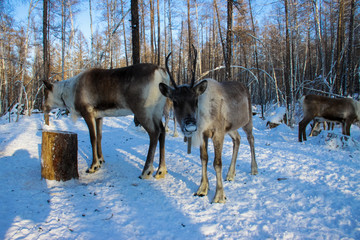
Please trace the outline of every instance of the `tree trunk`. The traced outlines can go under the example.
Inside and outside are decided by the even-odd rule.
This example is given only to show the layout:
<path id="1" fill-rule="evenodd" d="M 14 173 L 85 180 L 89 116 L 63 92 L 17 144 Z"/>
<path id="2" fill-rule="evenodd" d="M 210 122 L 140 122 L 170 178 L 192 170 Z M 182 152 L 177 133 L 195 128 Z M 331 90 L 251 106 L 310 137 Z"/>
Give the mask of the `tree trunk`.
<path id="1" fill-rule="evenodd" d="M 95 56 L 94 55 L 94 44 L 93 29 L 92 12 L 91 0 L 89 0 L 89 6 L 90 22 L 90 27 L 91 33 L 90 40 L 91 38 L 90 45 L 91 45 L 90 47 L 91 51 L 90 49 L 91 55 L 91 67 L 94 67 Z M 43 0 L 45 1 L 47 0 Z M 96 64 L 97 66 L 97 63 Z"/>
<path id="2" fill-rule="evenodd" d="M 319 54 L 319 63 L 321 63 L 321 75 L 322 81 L 324 81 L 325 75 L 325 57 L 322 45 L 323 45 L 321 30 L 320 17 L 318 5 L 317 0 L 314 0 L 313 3 L 314 14 L 315 20 L 315 25 L 317 38 L 318 42 Z"/>
<path id="3" fill-rule="evenodd" d="M 124 51 L 126 63 L 126 66 L 129 66 L 129 64 L 127 50 L 127 46 L 126 33 L 126 29 L 124 21 L 122 23 L 123 27 L 123 31 L 124 45 Z M 121 1 L 121 12 L 122 16 L 124 16 L 124 12 L 123 8 L 124 4 L 122 0 Z"/>
<path id="4" fill-rule="evenodd" d="M 160 44 L 161 46 L 160 40 L 161 42 L 160 26 L 160 15 L 159 0 L 157 0 L 157 27 L 158 39 L 157 58 L 157 63 L 159 66 L 161 62 L 160 55 L 161 48 Z"/>
<path id="5" fill-rule="evenodd" d="M 168 0 L 168 4 L 169 18 L 169 34 L 170 48 L 170 52 L 174 51 L 173 50 L 173 45 L 172 32 L 172 28 L 171 11 L 171 3 L 170 5 L 171 1 L 169 0 Z M 174 59 L 172 56 L 171 61 L 171 68 L 174 73 Z M 167 53 L 166 54 L 167 56 Z"/>
<path id="6" fill-rule="evenodd" d="M 190 0 L 187 0 L 187 14 L 188 32 L 188 64 L 186 78 L 186 83 L 188 83 L 190 81 L 192 69 L 192 43 L 191 26 L 190 9 Z"/>
<path id="7" fill-rule="evenodd" d="M 337 35 L 337 39 L 336 46 L 337 44 L 336 51 L 336 60 L 337 58 L 336 67 L 336 78 L 335 83 L 336 93 L 339 94 L 343 94 L 345 93 L 345 89 L 343 87 L 343 61 L 342 54 L 343 56 L 344 38 L 345 33 L 344 20 L 344 0 L 339 0 L 339 7 L 338 22 Z"/>
<path id="8" fill-rule="evenodd" d="M 77 140 L 77 136 L 75 133 L 58 131 L 44 131 L 42 134 L 41 161 L 41 177 L 50 180 L 65 181 L 69 180 L 73 178 L 79 178 L 78 170 L 77 155 L 78 149 Z"/>
<path id="9" fill-rule="evenodd" d="M 49 80 L 49 69 L 50 67 L 48 55 L 48 17 L 47 12 L 48 14 L 48 0 L 43 0 L 43 69 L 44 73 L 43 80 Z M 49 125 L 49 114 L 44 114 L 44 120 L 46 125 Z"/>
<path id="10" fill-rule="evenodd" d="M 133 64 L 136 64 L 140 63 L 140 52 L 139 33 L 139 17 L 138 0 L 131 0 L 131 12 L 132 32 L 132 43 L 133 57 L 132 55 L 133 60 Z"/>
<path id="11" fill-rule="evenodd" d="M 232 0 L 228 0 L 227 3 L 227 27 L 226 46 L 226 56 L 224 56 L 226 72 L 225 81 L 230 81 L 232 77 L 231 73 L 232 53 L 232 26 L 233 6 L 233 2 Z"/>
<path id="12" fill-rule="evenodd" d="M 288 2 L 289 1 L 285 0 L 285 15 L 286 35 L 286 54 L 284 70 L 284 80 L 285 84 L 286 100 L 286 104 L 288 114 L 290 111 L 290 106 L 291 100 L 290 95 L 291 97 L 290 86 L 290 81 L 292 81 L 291 76 L 291 71 L 290 67 L 291 63 L 290 46 L 290 42 L 289 23 L 289 17 Z"/>
<path id="13" fill-rule="evenodd" d="M 30 2 L 28 14 L 28 18 L 26 34 L 25 38 L 24 55 L 22 60 L 20 55 L 20 62 L 23 62 L 19 65 L 21 66 L 20 69 L 22 69 L 21 73 L 21 77 L 19 91 L 18 105 L 16 122 L 20 121 L 19 120 L 20 115 L 23 109 L 22 106 L 22 91 L 25 90 L 24 84 L 25 70 L 27 68 L 26 64 L 29 42 L 30 25 L 31 19 L 31 13 L 34 6 L 32 0 Z"/>
<path id="14" fill-rule="evenodd" d="M 221 21 L 219 13 L 217 4 L 216 0 L 214 0 L 214 7 L 216 12 L 218 27 L 218 29 L 220 37 L 220 41 L 222 46 L 223 52 L 223 58 L 226 65 L 226 58 L 227 60 L 226 53 L 226 46 L 225 46 L 223 38 L 221 29 L 221 25 L 220 21 Z M 222 80 L 220 79 L 219 81 L 221 82 Z"/>
<path id="15" fill-rule="evenodd" d="M 155 36 L 154 26 L 155 22 L 154 24 L 154 3 L 153 1 L 155 0 L 150 0 L 150 31 L 151 39 L 150 37 L 151 43 L 150 42 L 151 46 L 150 44 L 151 52 L 150 50 L 151 56 L 151 63 L 155 63 L 154 45 L 154 34 Z"/>
<path id="16" fill-rule="evenodd" d="M 196 31 L 197 33 L 197 38 L 198 46 L 197 46 L 200 51 L 198 53 L 198 60 L 199 58 L 198 64 L 198 68 L 197 68 L 199 73 L 201 74 L 202 72 L 202 50 L 203 48 L 201 44 L 203 42 L 200 40 L 200 36 L 199 32 L 203 33 L 202 28 L 200 29 L 199 19 L 198 8 L 198 4 L 199 3 L 195 2 L 196 20 L 196 27 L 198 31 Z"/>
<path id="17" fill-rule="evenodd" d="M 347 91 L 346 92 L 351 95 L 354 93 L 355 88 L 354 73 L 353 75 L 354 69 L 353 58 L 352 53 L 354 37 L 354 28 L 355 8 L 355 0 L 351 0 L 351 6 L 349 22 L 348 44 L 347 49 L 347 63 L 345 67 L 345 79 L 346 87 Z"/>
<path id="18" fill-rule="evenodd" d="M 62 7 L 61 5 L 62 12 L 61 16 L 62 20 L 61 29 L 61 42 L 62 46 L 61 51 L 61 70 L 62 68 L 61 75 L 61 79 L 64 80 L 65 78 L 65 42 L 66 38 L 65 34 L 66 26 L 66 21 L 65 10 L 66 12 L 65 4 L 64 0 L 62 0 Z"/>

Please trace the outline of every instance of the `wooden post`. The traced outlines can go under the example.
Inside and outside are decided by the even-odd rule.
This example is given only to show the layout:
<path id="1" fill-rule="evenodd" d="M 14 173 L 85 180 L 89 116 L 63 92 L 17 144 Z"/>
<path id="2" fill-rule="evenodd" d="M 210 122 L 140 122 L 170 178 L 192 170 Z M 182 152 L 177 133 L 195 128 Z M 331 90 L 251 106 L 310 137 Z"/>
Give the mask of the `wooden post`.
<path id="1" fill-rule="evenodd" d="M 65 181 L 69 180 L 73 178 L 79 178 L 78 170 L 77 157 L 78 148 L 77 141 L 77 134 L 71 132 L 57 131 L 43 131 L 42 136 L 41 159 L 41 177 L 50 180 Z"/>
<path id="2" fill-rule="evenodd" d="M 187 154 L 191 154 L 191 148 L 192 144 L 191 139 L 192 141 L 191 137 L 184 137 L 184 142 L 187 142 Z"/>

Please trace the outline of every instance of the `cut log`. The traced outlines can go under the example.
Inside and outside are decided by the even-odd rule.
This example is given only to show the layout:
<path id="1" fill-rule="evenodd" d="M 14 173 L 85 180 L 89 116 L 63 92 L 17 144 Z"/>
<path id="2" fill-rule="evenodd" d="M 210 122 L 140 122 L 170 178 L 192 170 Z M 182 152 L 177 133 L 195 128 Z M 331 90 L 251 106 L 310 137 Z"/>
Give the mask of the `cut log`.
<path id="1" fill-rule="evenodd" d="M 50 180 L 65 181 L 69 180 L 73 178 L 79 178 L 78 169 L 77 157 L 78 153 L 77 134 L 71 132 L 59 131 L 43 131 L 42 136 L 41 159 L 41 177 Z"/>

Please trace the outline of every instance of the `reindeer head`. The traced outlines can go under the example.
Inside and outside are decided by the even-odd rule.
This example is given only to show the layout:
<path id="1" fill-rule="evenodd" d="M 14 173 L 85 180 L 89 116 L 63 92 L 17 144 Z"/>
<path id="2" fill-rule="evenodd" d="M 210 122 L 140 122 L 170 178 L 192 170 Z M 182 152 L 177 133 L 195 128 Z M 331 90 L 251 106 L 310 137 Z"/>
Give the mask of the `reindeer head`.
<path id="1" fill-rule="evenodd" d="M 193 133 L 197 130 L 197 120 L 198 99 L 200 95 L 204 93 L 207 87 L 207 81 L 205 80 L 200 82 L 195 85 L 196 59 L 197 53 L 194 47 L 195 57 L 193 67 L 192 77 L 190 85 L 186 84 L 179 86 L 177 86 L 169 70 L 168 64 L 168 60 L 171 54 L 171 52 L 166 58 L 166 68 L 170 78 L 173 88 L 163 83 L 159 83 L 160 92 L 166 97 L 170 98 L 173 102 L 175 116 L 180 126 L 183 133 L 186 137 L 191 137 Z"/>
<path id="2" fill-rule="evenodd" d="M 45 87 L 44 90 L 45 99 L 44 106 L 44 112 L 47 113 L 48 113 L 53 109 L 57 107 L 60 108 L 66 108 L 66 106 L 62 97 L 62 93 L 56 83 L 54 84 L 53 84 L 48 81 L 43 81 Z"/>

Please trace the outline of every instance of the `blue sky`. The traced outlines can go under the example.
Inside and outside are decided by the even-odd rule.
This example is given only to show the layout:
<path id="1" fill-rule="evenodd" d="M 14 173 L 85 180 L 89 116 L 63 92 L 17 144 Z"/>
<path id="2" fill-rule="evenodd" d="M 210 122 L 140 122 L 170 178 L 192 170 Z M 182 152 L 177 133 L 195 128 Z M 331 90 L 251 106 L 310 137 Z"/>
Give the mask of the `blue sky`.
<path id="1" fill-rule="evenodd" d="M 80 6 L 81 11 L 75 15 L 74 23 L 79 30 L 83 33 L 86 39 L 90 40 L 90 26 L 89 5 L 88 1 L 81 1 Z M 269 14 L 269 10 L 274 1 L 258 0 L 252 0 L 254 15 L 258 22 L 262 22 L 268 18 Z M 14 8 L 15 17 L 17 21 L 20 21 L 23 26 L 26 26 L 29 8 L 29 4 L 30 0 L 17 0 L 11 3 Z M 96 29 L 102 29 L 101 23 L 99 20 L 99 10 L 95 10 L 95 5 L 96 1 L 92 0 L 93 8 L 93 30 L 95 33 Z M 33 0 L 33 2 L 38 1 L 38 8 L 42 8 L 43 0 Z M 183 17 L 183 14 L 178 14 L 180 19 Z M 174 9 L 174 12 L 178 11 L 182 12 L 182 10 Z M 185 6 L 186 2 L 184 1 L 183 5 Z M 36 16 L 41 18 L 43 16 Z M 161 2 L 161 8 L 162 6 L 162 0 Z M 125 12 L 128 9 L 124 9 Z M 175 19 L 173 17 L 173 22 Z"/>

